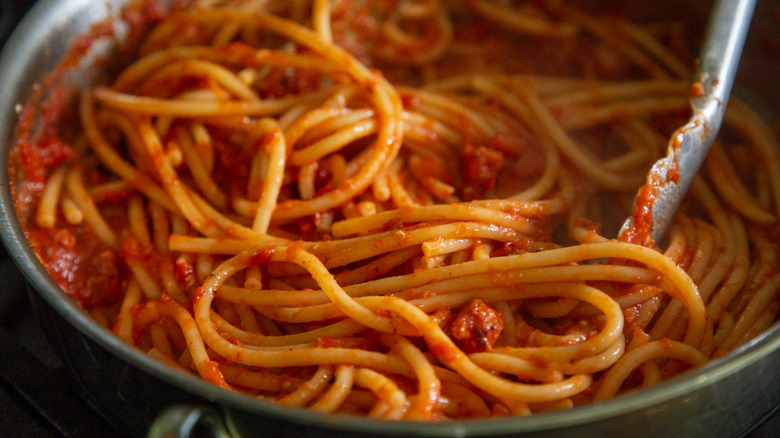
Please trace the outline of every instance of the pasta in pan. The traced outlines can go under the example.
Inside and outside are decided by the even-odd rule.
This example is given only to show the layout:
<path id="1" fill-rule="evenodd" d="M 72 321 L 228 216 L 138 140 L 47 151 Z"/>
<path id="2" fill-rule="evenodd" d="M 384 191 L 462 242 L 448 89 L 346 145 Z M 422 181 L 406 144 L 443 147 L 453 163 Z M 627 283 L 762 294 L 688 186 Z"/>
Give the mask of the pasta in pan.
<path id="1" fill-rule="evenodd" d="M 29 240 L 54 279 L 102 324 L 152 357 L 223 387 L 318 411 L 424 421 L 521 415 L 576 406 L 658 383 L 735 349 L 775 323 L 779 309 L 780 148 L 770 128 L 745 103 L 732 99 L 722 139 L 716 144 L 664 243 L 647 246 L 613 238 L 652 162 L 664 154 L 668 137 L 687 117 L 689 71 L 682 29 L 673 23 L 635 23 L 594 9 L 563 2 L 396 0 L 278 1 L 205 0 L 173 3 L 169 11 L 152 2 L 136 3 L 123 12 L 131 27 L 116 74 L 81 93 L 71 107 L 55 89 L 38 128 L 25 111 L 11 173 L 23 180 L 14 195 Z"/>

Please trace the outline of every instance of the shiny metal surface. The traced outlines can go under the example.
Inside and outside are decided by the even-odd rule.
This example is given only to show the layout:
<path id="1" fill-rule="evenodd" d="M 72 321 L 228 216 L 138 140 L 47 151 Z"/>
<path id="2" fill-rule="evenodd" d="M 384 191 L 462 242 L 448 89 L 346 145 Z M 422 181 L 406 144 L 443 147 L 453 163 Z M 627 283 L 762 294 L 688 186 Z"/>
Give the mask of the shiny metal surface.
<path id="1" fill-rule="evenodd" d="M 619 397 L 615 399 L 566 411 L 535 415 L 531 417 L 429 424 L 390 422 L 350 417 L 326 415 L 282 406 L 218 388 L 154 360 L 136 350 L 93 322 L 88 315 L 62 293 L 40 263 L 25 239 L 14 211 L 8 177 L 8 152 L 13 145 L 14 127 L 18 121 L 17 106 L 29 97 L 31 88 L 54 66 L 71 38 L 110 13 L 106 5 L 120 6 L 125 0 L 44 0 L 39 3 L 12 37 L 0 58 L 0 194 L 0 231 L 4 244 L 31 284 L 48 304 L 88 341 L 69 340 L 63 344 L 81 361 L 106 362 L 104 350 L 126 366 L 119 374 L 110 367 L 103 380 L 83 376 L 87 386 L 92 385 L 96 391 L 114 392 L 115 404 L 129 410 L 134 409 L 133 400 L 143 405 L 139 417 L 148 424 L 171 403 L 192 403 L 192 398 L 204 406 L 215 406 L 233 436 L 376 436 L 418 436 L 437 437 L 472 436 L 597 437 L 619 435 L 655 437 L 660 436 L 701 436 L 738 437 L 745 433 L 780 402 L 780 330 L 777 325 L 759 338 L 735 352 L 681 377 L 649 389 Z M 139 384 L 140 375 L 146 380 L 162 382 L 159 397 L 154 397 L 155 384 Z M 67 327 L 58 326 L 63 337 L 72 338 Z M 117 380 L 115 387 L 104 387 L 109 378 Z M 76 74 L 72 80 L 74 88 L 83 78 Z M 101 373 L 102 366 L 95 366 L 94 373 Z"/>
<path id="2" fill-rule="evenodd" d="M 728 100 L 736 75 L 743 47 L 754 12 L 756 0 L 717 0 L 714 4 L 693 81 L 700 86 L 701 94 L 690 99 L 692 114 L 690 120 L 673 135 L 669 143 L 667 156 L 657 161 L 650 170 L 646 184 L 657 188 L 651 208 L 651 234 L 654 242 L 660 242 L 669 226 L 675 213 L 703 162 L 720 129 L 725 113 Z M 629 218 L 624 226 L 624 230 L 632 225 L 634 219 Z M 647 200 L 638 198 L 636 202 L 641 203 Z"/>

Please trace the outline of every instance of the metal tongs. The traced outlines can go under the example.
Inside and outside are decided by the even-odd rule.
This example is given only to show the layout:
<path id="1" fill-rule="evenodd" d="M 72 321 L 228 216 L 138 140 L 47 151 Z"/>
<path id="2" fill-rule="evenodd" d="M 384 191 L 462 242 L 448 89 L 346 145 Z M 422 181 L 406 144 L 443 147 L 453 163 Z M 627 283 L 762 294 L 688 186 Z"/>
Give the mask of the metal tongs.
<path id="1" fill-rule="evenodd" d="M 755 6 L 756 0 L 716 0 L 712 10 L 698 64 L 693 77 L 694 83 L 690 100 L 692 115 L 688 122 L 674 133 L 669 142 L 667 156 L 657 161 L 650 170 L 646 182 L 635 199 L 633 215 L 624 223 L 619 235 L 633 242 L 652 246 L 663 238 L 684 195 L 705 158 L 721 126 L 744 44 Z"/>

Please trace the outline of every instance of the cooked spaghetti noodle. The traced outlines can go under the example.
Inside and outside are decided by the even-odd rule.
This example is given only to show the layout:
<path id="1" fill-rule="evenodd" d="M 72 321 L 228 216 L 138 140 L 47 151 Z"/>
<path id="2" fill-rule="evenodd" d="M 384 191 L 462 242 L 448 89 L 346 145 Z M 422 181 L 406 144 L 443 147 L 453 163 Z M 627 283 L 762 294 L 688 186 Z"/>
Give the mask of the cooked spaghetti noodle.
<path id="1" fill-rule="evenodd" d="M 148 1 L 124 12 L 133 26 L 122 52 L 135 54 L 111 80 L 81 91 L 70 113 L 55 87 L 39 131 L 28 117 L 21 127 L 13 171 L 23 176 L 14 198 L 29 240 L 58 284 L 116 335 L 159 360 L 215 384 L 292 406 L 390 419 L 433 420 L 521 415 L 567 408 L 655 384 L 735 349 L 773 324 L 779 311 L 780 162 L 777 139 L 749 106 L 736 100 L 729 108 L 723 140 L 716 145 L 669 233 L 667 241 L 654 248 L 612 239 L 651 163 L 665 152 L 666 139 L 687 117 L 688 70 L 679 26 L 630 22 L 561 2 L 398 0 L 202 1 L 186 6 L 177 1 L 169 12 Z"/>

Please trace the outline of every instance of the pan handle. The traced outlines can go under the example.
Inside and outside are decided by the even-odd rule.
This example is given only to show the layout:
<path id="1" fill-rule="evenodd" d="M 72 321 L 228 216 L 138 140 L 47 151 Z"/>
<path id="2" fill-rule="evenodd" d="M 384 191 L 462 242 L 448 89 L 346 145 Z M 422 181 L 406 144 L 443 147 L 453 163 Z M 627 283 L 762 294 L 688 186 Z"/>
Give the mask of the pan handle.
<path id="1" fill-rule="evenodd" d="M 213 408 L 194 405 L 174 405 L 165 409 L 154 419 L 148 432 L 147 438 L 192 438 L 196 429 L 199 437 L 206 436 L 216 438 L 234 438 L 225 425 L 221 417 Z"/>

